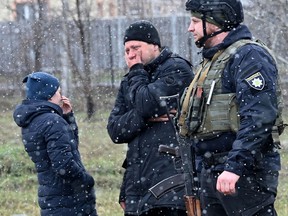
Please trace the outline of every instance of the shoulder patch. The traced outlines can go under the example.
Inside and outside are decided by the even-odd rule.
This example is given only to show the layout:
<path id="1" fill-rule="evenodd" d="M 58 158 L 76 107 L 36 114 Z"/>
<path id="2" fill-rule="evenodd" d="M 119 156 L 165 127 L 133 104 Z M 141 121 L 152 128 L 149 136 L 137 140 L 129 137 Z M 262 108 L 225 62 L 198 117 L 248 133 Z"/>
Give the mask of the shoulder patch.
<path id="1" fill-rule="evenodd" d="M 265 81 L 264 78 L 260 72 L 258 72 L 245 79 L 246 82 L 253 88 L 257 90 L 261 90 L 263 89 L 265 85 Z"/>

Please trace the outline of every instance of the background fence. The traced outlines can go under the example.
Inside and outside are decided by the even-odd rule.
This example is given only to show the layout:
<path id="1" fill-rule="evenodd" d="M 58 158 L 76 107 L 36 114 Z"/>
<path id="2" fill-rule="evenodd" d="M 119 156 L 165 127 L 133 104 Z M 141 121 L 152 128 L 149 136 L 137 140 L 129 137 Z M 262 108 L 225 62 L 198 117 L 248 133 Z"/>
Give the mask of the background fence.
<path id="1" fill-rule="evenodd" d="M 126 69 L 126 65 L 123 56 L 124 52 L 123 39 L 124 30 L 133 20 L 121 17 L 105 20 L 92 20 L 88 29 L 90 38 L 89 42 L 91 51 L 91 58 L 92 78 L 96 86 L 100 85 L 117 86 L 121 77 Z M 21 80 L 25 75 L 31 72 L 35 63 L 35 40 L 39 36 L 31 24 L 20 22 L 2 22 L 0 25 L 0 90 L 6 95 L 12 92 L 19 92 Z M 66 24 L 61 20 L 46 22 L 42 28 L 44 32 L 40 48 L 42 56 L 41 59 L 42 70 L 59 74 L 61 76 L 63 71 L 70 73 L 70 67 L 65 46 L 68 35 L 72 44 L 71 49 L 72 55 L 76 60 L 77 64 L 83 67 L 82 56 L 78 30 L 73 22 Z M 150 19 L 159 31 L 162 40 L 162 44 L 168 46 L 175 52 L 188 59 L 194 64 L 199 61 L 200 56 L 191 36 L 193 36 L 187 31 L 190 21 L 190 16 L 170 16 L 168 17 L 158 17 Z M 272 37 L 273 33 L 263 21 L 248 15 L 245 19 L 255 36 L 264 40 L 268 46 L 272 47 L 281 60 L 287 54 L 287 50 L 285 32 L 279 30 L 277 34 L 277 40 Z M 281 79 L 284 97 L 288 99 L 287 94 L 287 63 L 285 59 L 281 62 Z M 77 80 L 68 86 L 73 90 L 77 85 Z M 263 34 L 264 29 L 267 33 Z"/>

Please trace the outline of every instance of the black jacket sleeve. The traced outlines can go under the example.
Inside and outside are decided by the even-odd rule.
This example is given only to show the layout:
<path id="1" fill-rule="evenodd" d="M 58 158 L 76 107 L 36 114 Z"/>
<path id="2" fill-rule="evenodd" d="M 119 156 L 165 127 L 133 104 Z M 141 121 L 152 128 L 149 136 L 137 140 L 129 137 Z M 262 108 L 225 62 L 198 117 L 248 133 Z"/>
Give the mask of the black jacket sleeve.
<path id="1" fill-rule="evenodd" d="M 70 126 L 72 130 L 77 141 L 78 144 L 79 142 L 78 130 L 78 126 L 77 124 L 76 119 L 73 112 L 69 112 L 71 113 L 63 114 L 63 117 Z"/>
<path id="2" fill-rule="evenodd" d="M 45 138 L 47 145 L 47 152 L 49 157 L 52 164 L 52 168 L 55 173 L 62 178 L 70 181 L 75 184 L 75 186 L 83 185 L 84 188 L 90 188 L 94 186 L 94 180 L 92 176 L 87 173 L 79 158 L 77 158 L 73 155 L 70 142 L 76 142 L 76 140 L 73 140 L 74 136 L 71 136 L 71 128 L 67 124 L 63 118 L 59 116 L 59 118 L 54 118 L 54 122 L 50 124 L 50 127 L 46 127 L 46 130 L 42 133 L 45 134 Z"/>
<path id="3" fill-rule="evenodd" d="M 145 120 L 139 114 L 137 110 L 129 105 L 129 101 L 125 100 L 125 97 L 127 97 L 125 90 L 127 83 L 124 79 L 121 83 L 120 87 L 113 110 L 112 110 L 108 119 L 108 123 L 107 127 L 108 133 L 110 137 L 114 143 L 128 143 L 138 135 L 146 126 Z"/>
<path id="4" fill-rule="evenodd" d="M 240 128 L 236 135 L 236 139 L 233 144 L 232 149 L 229 153 L 227 162 L 225 168 L 225 170 L 241 175 L 245 169 L 251 169 L 254 164 L 263 151 L 269 144 L 273 143 L 271 135 L 272 128 L 275 122 L 278 113 L 277 102 L 277 96 L 276 89 L 278 88 L 277 83 L 277 69 L 272 59 L 263 48 L 255 45 L 245 45 L 241 50 L 233 61 L 232 60 L 229 66 L 229 72 L 234 78 L 234 84 L 236 92 L 237 100 L 239 104 L 240 124 Z"/>

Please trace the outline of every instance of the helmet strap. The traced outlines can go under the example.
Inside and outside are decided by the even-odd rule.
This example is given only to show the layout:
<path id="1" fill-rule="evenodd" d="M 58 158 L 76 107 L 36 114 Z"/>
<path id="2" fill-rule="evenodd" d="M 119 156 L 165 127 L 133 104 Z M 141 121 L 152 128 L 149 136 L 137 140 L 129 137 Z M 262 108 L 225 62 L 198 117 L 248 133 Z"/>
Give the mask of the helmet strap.
<path id="1" fill-rule="evenodd" d="M 216 32 L 214 32 L 209 35 L 207 35 L 206 22 L 206 14 L 203 14 L 202 18 L 201 16 L 202 21 L 203 31 L 204 36 L 202 38 L 195 42 L 196 46 L 199 48 L 203 47 L 205 43 L 208 39 L 225 31 L 226 30 L 222 29 Z"/>

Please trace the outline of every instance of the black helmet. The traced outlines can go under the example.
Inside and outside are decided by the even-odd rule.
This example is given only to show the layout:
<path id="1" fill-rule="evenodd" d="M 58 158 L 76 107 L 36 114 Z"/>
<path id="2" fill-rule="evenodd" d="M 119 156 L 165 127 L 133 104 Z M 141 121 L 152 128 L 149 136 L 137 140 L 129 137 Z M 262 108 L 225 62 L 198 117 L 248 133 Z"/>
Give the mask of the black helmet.
<path id="1" fill-rule="evenodd" d="M 238 0 L 188 0 L 186 3 L 186 10 L 199 14 L 205 17 L 207 21 L 211 21 L 218 26 L 223 30 L 225 31 L 233 29 L 233 28 L 238 26 L 241 22 L 243 22 L 244 17 L 242 3 Z"/>

